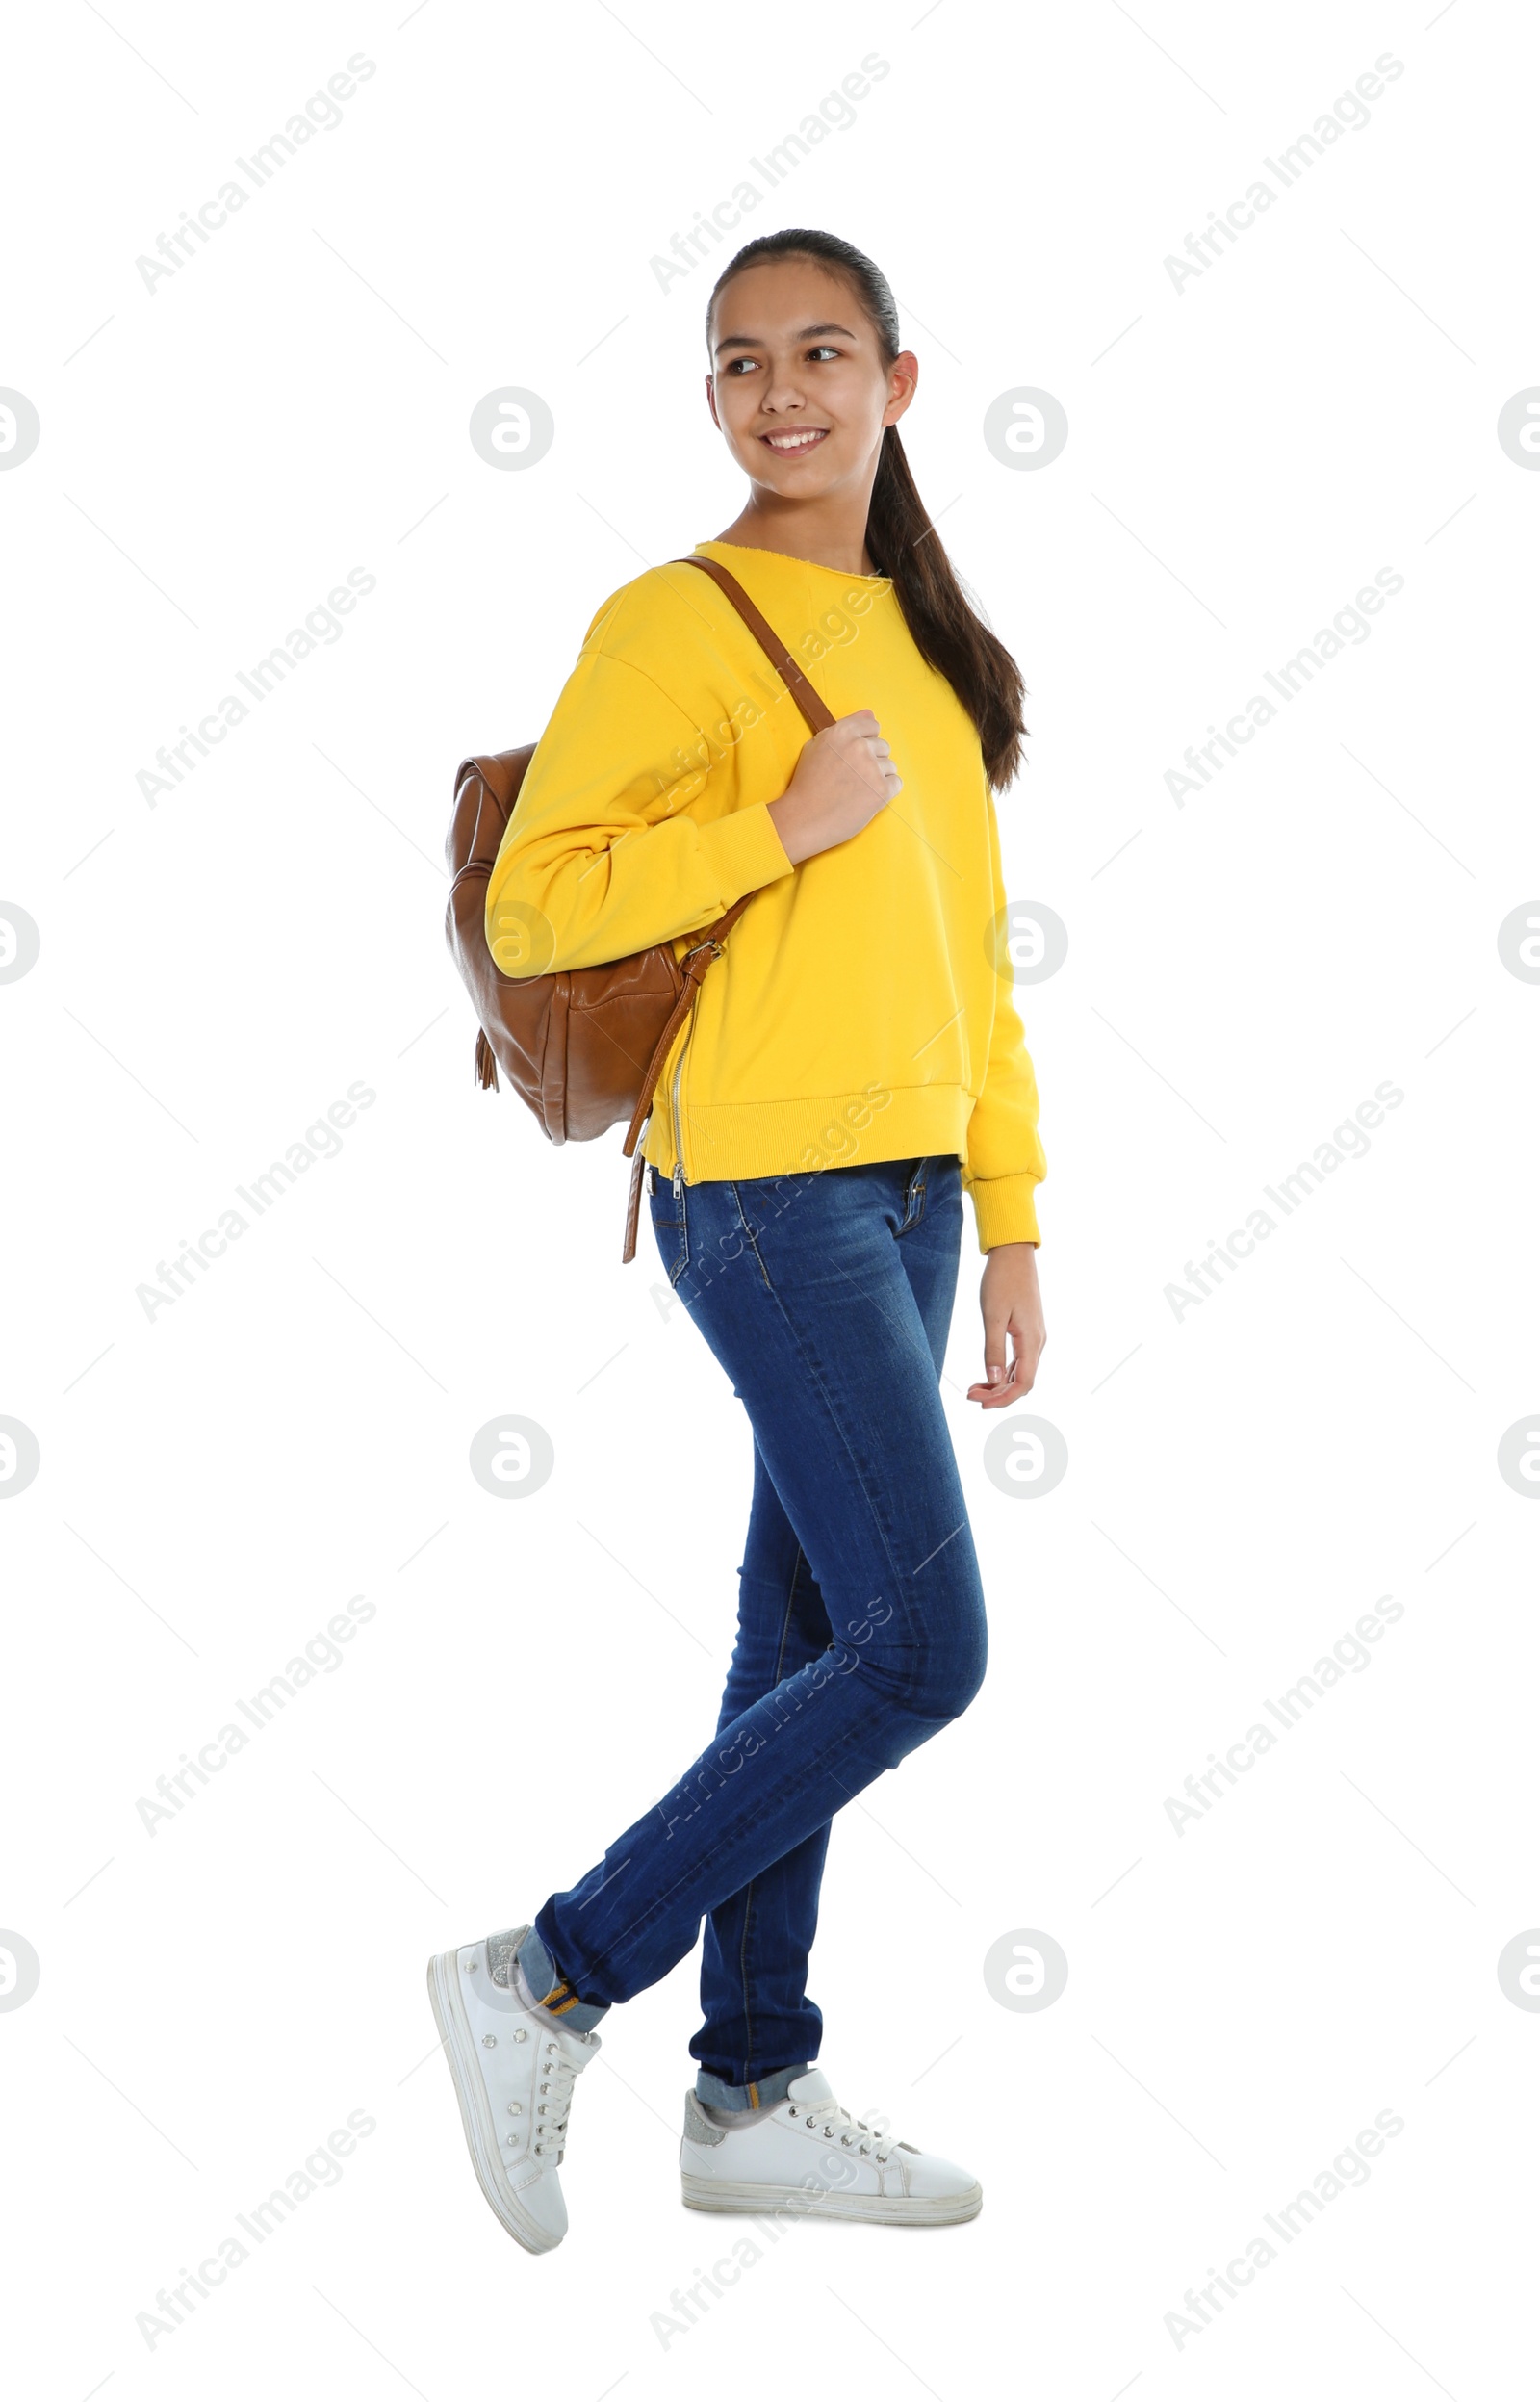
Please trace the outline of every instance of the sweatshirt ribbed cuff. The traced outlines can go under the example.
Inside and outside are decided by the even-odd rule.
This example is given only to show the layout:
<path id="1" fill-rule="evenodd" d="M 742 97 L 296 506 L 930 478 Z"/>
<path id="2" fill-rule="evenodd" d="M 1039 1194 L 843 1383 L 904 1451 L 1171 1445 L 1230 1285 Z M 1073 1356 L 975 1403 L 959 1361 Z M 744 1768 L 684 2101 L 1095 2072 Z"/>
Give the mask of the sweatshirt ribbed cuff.
<path id="1" fill-rule="evenodd" d="M 793 867 L 769 814 L 769 804 L 761 803 L 738 810 L 700 827 L 698 837 L 699 860 L 716 882 L 720 908 L 725 910 L 745 894 L 792 872 Z"/>
<path id="2" fill-rule="evenodd" d="M 980 1252 L 986 1253 L 1005 1243 L 1023 1242 L 1037 1244 L 1040 1241 L 1035 1204 L 1036 1188 L 1040 1179 L 1026 1174 L 972 1181 L 969 1186 L 974 1207 Z"/>

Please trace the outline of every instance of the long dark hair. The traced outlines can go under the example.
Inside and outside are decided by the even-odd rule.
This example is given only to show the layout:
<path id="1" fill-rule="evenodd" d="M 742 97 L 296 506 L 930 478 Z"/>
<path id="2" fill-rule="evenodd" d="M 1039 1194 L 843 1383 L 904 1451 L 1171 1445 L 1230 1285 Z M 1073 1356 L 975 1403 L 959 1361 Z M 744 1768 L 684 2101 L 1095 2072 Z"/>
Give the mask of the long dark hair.
<path id="1" fill-rule="evenodd" d="M 974 610 L 929 518 L 912 478 L 896 425 L 883 431 L 879 463 L 870 500 L 865 544 L 880 572 L 891 578 L 910 634 L 927 664 L 946 679 L 977 729 L 989 783 L 998 790 L 1008 786 L 1021 766 L 1023 679 L 1012 655 Z M 823 266 L 850 285 L 876 331 L 884 365 L 890 368 L 902 349 L 897 309 L 888 282 L 873 262 L 849 242 L 820 230 L 789 229 L 754 239 L 732 257 L 712 290 L 706 313 L 707 346 L 717 297 L 738 271 L 765 261 L 803 256 Z"/>

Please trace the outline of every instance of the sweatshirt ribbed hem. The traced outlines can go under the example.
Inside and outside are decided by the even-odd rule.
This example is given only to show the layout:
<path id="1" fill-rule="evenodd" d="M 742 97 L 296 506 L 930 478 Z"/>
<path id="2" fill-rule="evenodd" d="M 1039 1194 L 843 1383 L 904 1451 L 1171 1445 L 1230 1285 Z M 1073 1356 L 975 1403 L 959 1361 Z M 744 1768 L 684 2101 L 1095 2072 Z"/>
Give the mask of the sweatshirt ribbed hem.
<path id="1" fill-rule="evenodd" d="M 768 1178 L 902 1158 L 953 1155 L 965 1163 L 967 1131 L 977 1098 L 961 1087 L 935 1085 L 886 1093 L 876 1090 L 778 1102 L 701 1104 L 685 1100 L 683 1140 L 688 1182 Z M 1039 1240 L 1033 1197 L 1037 1179 L 1024 1174 L 970 1182 L 981 1252 L 1007 1242 Z M 643 1151 L 663 1177 L 674 1174 L 675 1154 L 666 1077 L 661 1083 Z"/>

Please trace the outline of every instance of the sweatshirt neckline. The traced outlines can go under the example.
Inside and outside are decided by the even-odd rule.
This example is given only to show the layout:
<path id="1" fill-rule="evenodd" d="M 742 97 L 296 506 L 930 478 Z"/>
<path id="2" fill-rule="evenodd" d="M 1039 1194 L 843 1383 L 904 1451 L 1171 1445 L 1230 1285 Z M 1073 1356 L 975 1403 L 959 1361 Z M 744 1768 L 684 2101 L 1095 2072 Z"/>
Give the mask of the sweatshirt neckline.
<path id="1" fill-rule="evenodd" d="M 881 574 L 866 575 L 856 571 L 843 571 L 792 555 L 752 546 L 730 543 L 714 539 L 699 542 L 694 546 L 697 554 L 720 552 L 751 557 L 779 560 L 787 566 L 794 566 L 837 579 L 845 584 L 864 584 L 885 589 L 891 588 L 892 579 Z"/>

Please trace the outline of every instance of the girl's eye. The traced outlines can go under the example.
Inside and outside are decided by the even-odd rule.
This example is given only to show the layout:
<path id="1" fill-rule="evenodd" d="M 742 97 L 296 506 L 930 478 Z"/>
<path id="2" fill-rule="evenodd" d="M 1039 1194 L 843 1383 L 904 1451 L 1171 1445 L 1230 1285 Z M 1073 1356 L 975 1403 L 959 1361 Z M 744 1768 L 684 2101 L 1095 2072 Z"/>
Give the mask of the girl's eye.
<path id="1" fill-rule="evenodd" d="M 743 355 L 729 362 L 723 372 L 729 377 L 764 363 L 749 355 Z M 834 347 L 826 345 L 811 346 L 806 356 L 810 361 L 837 358 L 840 354 Z"/>

